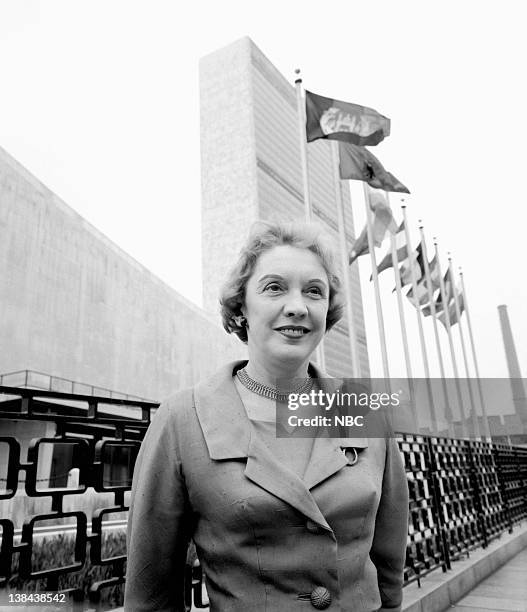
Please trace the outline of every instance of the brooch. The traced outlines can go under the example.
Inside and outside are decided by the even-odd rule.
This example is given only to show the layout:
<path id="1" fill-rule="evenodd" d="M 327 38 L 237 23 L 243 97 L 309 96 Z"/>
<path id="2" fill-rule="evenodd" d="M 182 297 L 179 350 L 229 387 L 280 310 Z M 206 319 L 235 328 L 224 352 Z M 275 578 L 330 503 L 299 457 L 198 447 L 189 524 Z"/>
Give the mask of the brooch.
<path id="1" fill-rule="evenodd" d="M 341 448 L 342 451 L 346 458 L 348 462 L 349 463 L 347 464 L 352 466 L 356 464 L 358 460 L 358 455 L 357 450 L 353 447 L 349 448 Z M 353 451 L 354 455 L 352 459 L 348 455 L 348 451 Z"/>

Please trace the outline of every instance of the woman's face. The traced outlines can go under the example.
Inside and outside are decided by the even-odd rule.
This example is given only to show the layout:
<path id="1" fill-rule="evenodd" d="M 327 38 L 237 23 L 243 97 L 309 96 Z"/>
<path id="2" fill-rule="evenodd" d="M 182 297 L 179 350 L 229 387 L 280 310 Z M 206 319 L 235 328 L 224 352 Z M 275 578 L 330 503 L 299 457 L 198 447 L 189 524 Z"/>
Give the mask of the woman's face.
<path id="1" fill-rule="evenodd" d="M 282 245 L 263 252 L 259 257 L 246 287 L 245 304 L 242 311 L 247 320 L 249 356 L 260 364 L 274 369 L 278 365 L 287 365 L 298 368 L 307 361 L 325 333 L 326 319 L 329 303 L 329 284 L 326 272 L 318 256 L 309 250 L 286 245 Z"/>

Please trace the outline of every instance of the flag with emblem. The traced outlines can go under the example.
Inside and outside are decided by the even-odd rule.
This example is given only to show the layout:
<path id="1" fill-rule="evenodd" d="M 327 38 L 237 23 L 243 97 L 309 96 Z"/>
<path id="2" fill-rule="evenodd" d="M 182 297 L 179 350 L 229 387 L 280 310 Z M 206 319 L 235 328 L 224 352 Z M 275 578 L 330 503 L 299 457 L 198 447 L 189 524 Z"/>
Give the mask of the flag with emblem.
<path id="1" fill-rule="evenodd" d="M 361 146 L 368 145 L 372 146 L 377 144 L 390 134 L 390 120 L 373 109 L 366 107 L 321 96 L 305 90 L 306 118 L 306 133 L 308 142 L 321 138 L 339 140 Z"/>
<path id="2" fill-rule="evenodd" d="M 402 184 L 398 179 L 384 168 L 379 160 L 369 151 L 364 147 L 345 142 L 339 142 L 339 164 L 340 178 L 364 181 L 372 187 L 390 192 L 410 193 L 407 187 Z"/>

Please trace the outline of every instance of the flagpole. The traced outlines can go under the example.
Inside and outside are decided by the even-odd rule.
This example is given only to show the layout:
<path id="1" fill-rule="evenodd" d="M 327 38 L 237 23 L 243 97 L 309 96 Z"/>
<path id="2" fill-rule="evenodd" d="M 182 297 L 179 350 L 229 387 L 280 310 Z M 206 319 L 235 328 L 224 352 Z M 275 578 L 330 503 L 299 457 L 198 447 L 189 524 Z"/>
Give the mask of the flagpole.
<path id="1" fill-rule="evenodd" d="M 389 378 L 390 378 L 384 324 L 384 322 L 380 297 L 379 285 L 372 228 L 372 212 L 370 206 L 369 196 L 365 182 L 363 182 L 363 188 L 366 211 L 366 221 L 368 244 L 372 269 L 372 276 L 374 288 L 378 327 L 381 350 L 384 378 L 386 378 L 388 389 L 390 385 Z"/>
<path id="2" fill-rule="evenodd" d="M 481 439 L 477 417 L 476 407 L 472 387 L 469 367 L 463 332 L 461 324 L 461 313 L 455 282 L 452 260 L 450 253 L 449 252 L 448 257 L 450 275 L 452 280 L 455 310 L 457 319 L 459 335 L 461 344 L 465 371 L 470 402 L 472 410 L 472 424 L 474 428 L 474 434 L 476 439 Z"/>
<path id="3" fill-rule="evenodd" d="M 304 99 L 302 93 L 302 79 L 300 75 L 300 69 L 296 68 L 294 73 L 298 75 L 295 80 L 296 95 L 297 101 L 297 112 L 299 132 L 301 160 L 303 183 L 303 192 L 305 216 L 306 222 L 311 222 L 312 218 L 312 212 L 310 198 L 310 193 L 308 175 L 307 142 L 305 116 Z"/>
<path id="4" fill-rule="evenodd" d="M 438 269 L 440 284 L 440 291 L 443 308 L 443 312 L 445 316 L 445 322 L 451 355 L 455 381 L 459 404 L 462 433 L 465 438 L 469 437 L 465 420 L 464 408 L 462 394 L 460 385 L 454 346 L 451 331 L 449 312 L 449 307 L 446 301 L 446 292 L 440 262 L 437 240 L 434 238 L 435 253 Z M 454 282 L 452 278 L 450 282 Z"/>
<path id="5" fill-rule="evenodd" d="M 449 435 L 455 438 L 455 431 L 453 425 L 453 417 L 449 402 L 448 390 L 439 334 L 438 329 L 436 316 L 435 301 L 433 296 L 434 290 L 430 272 L 424 228 L 421 221 L 419 221 L 419 227 L 423 252 L 423 259 L 425 274 L 427 290 L 433 324 L 434 333 L 440 371 L 445 402 L 445 415 L 448 425 Z"/>
<path id="6" fill-rule="evenodd" d="M 361 375 L 357 344 L 357 339 L 355 329 L 355 321 L 353 309 L 352 294 L 350 280 L 351 269 L 348 264 L 348 253 L 346 245 L 346 240 L 345 223 L 341 187 L 341 182 L 338 165 L 338 141 L 331 142 L 332 162 L 334 173 L 335 197 L 337 208 L 337 215 L 339 239 L 339 251 L 341 260 L 342 276 L 344 281 L 345 303 L 348 328 L 348 336 L 352 361 L 352 372 L 353 378 L 360 378 Z"/>
<path id="7" fill-rule="evenodd" d="M 427 385 L 428 394 L 430 405 L 431 426 L 433 432 L 437 430 L 437 417 L 435 411 L 432 386 L 431 387 L 430 373 L 425 340 L 422 322 L 422 313 L 418 304 L 416 308 L 416 313 L 423 363 Z M 412 250 L 411 241 L 406 212 L 406 205 L 402 205 L 403 218 L 404 222 L 408 256 L 410 271 L 413 296 L 416 300 L 418 295 L 417 284 L 417 280 L 415 272 L 415 266 L 412 260 Z"/>
<path id="8" fill-rule="evenodd" d="M 399 316 L 403 345 L 409 389 L 412 414 L 416 429 L 417 434 L 419 429 L 417 409 L 411 364 L 406 327 L 402 297 L 401 282 L 399 271 L 397 251 L 395 241 L 395 237 L 390 231 L 390 243 L 392 263 L 394 274 Z M 389 193 L 386 191 L 387 199 L 389 203 Z"/>
<path id="9" fill-rule="evenodd" d="M 305 219 L 309 224 L 312 220 L 312 213 L 308 173 L 307 144 L 306 127 L 305 108 L 304 99 L 302 93 L 302 79 L 300 75 L 301 70 L 297 68 L 294 73 L 298 76 L 295 79 L 295 83 L 297 103 L 297 112 L 299 133 L 303 186 L 303 192 Z M 322 370 L 325 370 L 324 340 L 321 340 L 315 351 L 315 359 Z"/>
<path id="10" fill-rule="evenodd" d="M 467 325 L 469 332 L 469 337 L 471 345 L 473 360 L 476 376 L 482 411 L 484 429 L 487 442 L 492 442 L 492 440 L 484 396 L 480 377 L 479 370 L 471 324 L 468 302 L 467 295 L 464 283 L 463 273 L 461 268 L 459 268 L 459 273 L 463 295 L 466 315 Z"/>

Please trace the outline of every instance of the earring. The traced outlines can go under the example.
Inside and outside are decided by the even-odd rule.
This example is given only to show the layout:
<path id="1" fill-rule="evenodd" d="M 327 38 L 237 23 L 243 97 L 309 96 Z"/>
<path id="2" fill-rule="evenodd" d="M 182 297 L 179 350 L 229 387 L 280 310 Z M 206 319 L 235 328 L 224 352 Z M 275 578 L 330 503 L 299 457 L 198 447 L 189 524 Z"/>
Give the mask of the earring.
<path id="1" fill-rule="evenodd" d="M 238 316 L 233 316 L 232 319 L 238 327 L 245 327 L 247 323 L 247 319 L 242 315 L 236 315 Z"/>

